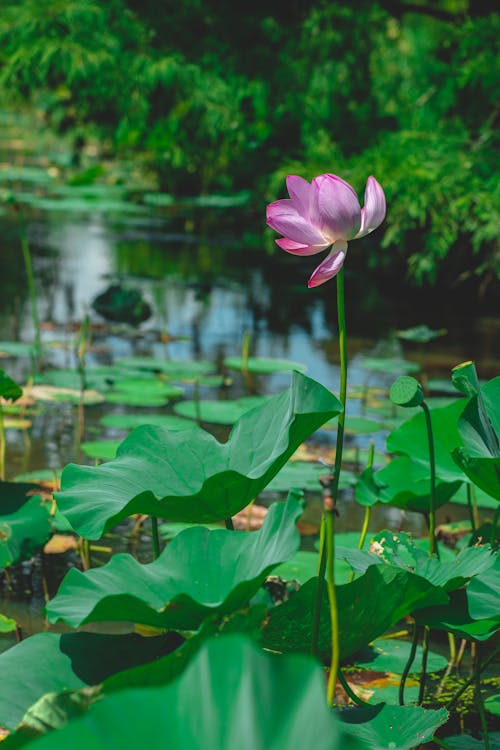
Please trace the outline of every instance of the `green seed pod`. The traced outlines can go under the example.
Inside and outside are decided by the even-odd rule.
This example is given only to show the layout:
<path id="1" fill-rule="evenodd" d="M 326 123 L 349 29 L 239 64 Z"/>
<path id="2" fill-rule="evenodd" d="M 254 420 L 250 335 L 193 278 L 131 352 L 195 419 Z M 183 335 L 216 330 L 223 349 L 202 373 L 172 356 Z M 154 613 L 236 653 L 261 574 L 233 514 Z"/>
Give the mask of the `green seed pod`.
<path id="1" fill-rule="evenodd" d="M 424 400 L 424 396 L 422 387 L 416 379 L 410 376 L 402 376 L 394 382 L 390 389 L 390 398 L 393 403 L 402 407 L 413 407 L 421 405 Z"/>

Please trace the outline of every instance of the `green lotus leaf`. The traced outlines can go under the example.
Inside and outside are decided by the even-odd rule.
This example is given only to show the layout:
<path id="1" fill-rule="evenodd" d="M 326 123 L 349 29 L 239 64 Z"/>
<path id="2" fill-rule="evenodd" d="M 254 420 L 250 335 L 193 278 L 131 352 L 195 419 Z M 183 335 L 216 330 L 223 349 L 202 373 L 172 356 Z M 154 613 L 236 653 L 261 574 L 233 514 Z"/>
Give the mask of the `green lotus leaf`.
<path id="1" fill-rule="evenodd" d="M 361 366 L 366 369 L 377 372 L 392 373 L 399 374 L 404 373 L 406 374 L 419 372 L 421 368 L 419 364 L 399 357 L 363 357 L 360 362 Z"/>
<path id="2" fill-rule="evenodd" d="M 464 447 L 457 447 L 452 454 L 456 463 L 472 482 L 500 502 L 500 409 L 498 405 L 500 401 L 500 377 L 496 377 L 481 387 L 480 391 L 476 389 L 476 394 L 470 398 L 458 421 L 458 428 Z"/>
<path id="3" fill-rule="evenodd" d="M 214 639 L 205 644 L 177 681 L 164 686 L 123 690 L 96 702 L 83 717 L 70 722 L 64 728 L 32 741 L 33 750 L 131 750 L 138 747 L 147 747 L 151 750 L 185 750 L 189 748 L 228 750 L 254 750 L 259 747 L 268 750 L 301 750 L 305 747 L 313 747 L 317 750 L 366 750 L 366 745 L 353 737 L 343 734 L 343 726 L 326 706 L 323 671 L 309 656 L 277 657 L 261 653 L 250 641 L 241 636 L 234 635 Z"/>
<path id="4" fill-rule="evenodd" d="M 131 356 L 117 360 L 116 365 L 123 368 L 137 369 L 163 373 L 173 380 L 180 381 L 191 381 L 196 379 L 201 376 L 214 371 L 215 367 L 213 363 L 206 361 L 183 361 L 167 360 L 149 357 L 138 357 Z"/>
<path id="5" fill-rule="evenodd" d="M 467 454 L 474 457 L 496 458 L 500 457 L 500 447 L 499 443 L 500 437 L 500 375 L 482 386 L 480 390 L 476 390 L 476 394 L 469 399 L 458 421 L 458 430 Z"/>
<path id="6" fill-rule="evenodd" d="M 448 720 L 448 713 L 444 708 L 437 710 L 426 710 L 418 706 L 392 706 L 381 704 L 375 706 L 363 707 L 351 712 L 343 712 L 341 716 L 343 720 L 345 729 L 351 733 L 353 737 L 359 738 L 369 750 L 388 750 L 392 748 L 399 750 L 411 750 L 431 740 L 435 731 Z"/>
<path id="7" fill-rule="evenodd" d="M 485 699 L 484 704 L 487 711 L 496 716 L 500 716 L 500 693 L 492 695 Z M 497 735 L 499 743 L 500 747 L 500 733 Z M 490 737 L 491 740 L 491 734 Z"/>
<path id="8" fill-rule="evenodd" d="M 0 344 L 0 352 L 5 355 L 12 357 L 33 357 L 35 354 L 35 348 L 34 344 L 14 341 L 2 341 Z"/>
<path id="9" fill-rule="evenodd" d="M 352 582 L 337 587 L 337 599 L 340 635 L 340 658 L 345 659 L 358 651 L 383 633 L 400 619 L 419 608 L 448 601 L 447 594 L 424 579 L 410 572 L 387 566 L 374 565 L 369 567 L 363 575 Z M 317 577 L 304 584 L 287 602 L 271 610 L 269 622 L 262 635 L 262 646 L 273 650 L 287 652 L 310 652 L 311 644 L 312 613 L 317 587 Z M 327 661 L 330 653 L 330 619 L 327 595 L 324 591 L 320 625 L 319 652 L 321 658 Z"/>
<path id="10" fill-rule="evenodd" d="M 414 461 L 405 455 L 396 458 L 377 472 L 373 472 L 370 468 L 366 469 L 359 478 L 355 493 L 356 501 L 365 506 L 371 506 L 378 502 L 411 511 L 425 513 L 429 512 L 430 502 L 430 479 L 428 465 Z M 461 485 L 463 480 L 447 481 L 437 478 L 435 489 L 435 508 L 438 508 L 450 500 Z"/>
<path id="11" fill-rule="evenodd" d="M 114 673 L 146 662 L 161 656 L 178 647 L 183 641 L 177 633 L 148 638 L 144 638 L 136 634 L 109 635 L 81 632 L 68 634 L 40 633 L 27 638 L 0 655 L 0 668 L 2 676 L 0 683 L 0 724 L 12 730 L 18 725 L 27 709 L 46 693 L 78 689 L 85 686 L 98 684 Z"/>
<path id="12" fill-rule="evenodd" d="M 466 734 L 445 737 L 446 744 L 453 750 L 484 750 L 485 745 L 483 739 L 476 739 L 471 736 Z M 489 743 L 490 750 L 500 750 L 500 732 L 489 732 Z"/>
<path id="13" fill-rule="evenodd" d="M 443 606 L 435 606 L 423 608 L 415 614 L 416 621 L 420 624 L 428 625 L 429 627 L 449 631 L 462 638 L 471 639 L 478 641 L 485 641 L 498 632 L 499 626 L 498 615 L 478 620 L 473 619 L 470 613 L 467 592 L 464 588 L 451 593 L 449 605 Z"/>
<path id="14" fill-rule="evenodd" d="M 355 666 L 380 672 L 386 672 L 402 674 L 408 661 L 411 648 L 411 643 L 395 638 L 380 638 L 360 652 L 353 661 Z M 448 663 L 448 658 L 428 650 L 427 672 L 431 673 L 440 671 L 446 668 Z M 412 673 L 420 673 L 423 649 L 418 645 L 415 659 L 412 665 Z"/>
<path id="15" fill-rule="evenodd" d="M 477 485 L 481 490 L 494 498 L 500 502 L 500 457 L 477 457 L 471 456 L 462 448 L 458 448 L 453 451 L 452 456 L 456 463 L 473 484 Z"/>
<path id="16" fill-rule="evenodd" d="M 181 674 L 192 659 L 209 639 L 225 634 L 236 633 L 245 634 L 254 640 L 258 639 L 267 620 L 267 609 L 262 603 L 242 610 L 237 611 L 228 616 L 221 619 L 215 616 L 205 620 L 199 631 L 184 641 L 181 646 L 173 651 L 150 662 L 121 671 L 111 676 L 104 681 L 102 686 L 103 692 L 110 693 L 128 687 L 150 687 L 169 683 Z"/>
<path id="17" fill-rule="evenodd" d="M 224 615 L 244 606 L 258 589 L 266 576 L 278 564 L 290 558 L 298 548 L 300 539 L 295 523 L 301 512 L 300 504 L 291 495 L 286 504 L 276 503 L 271 507 L 260 530 L 254 533 L 231 531 L 223 529 L 210 531 L 202 527 L 188 528 L 175 537 L 154 562 L 143 566 L 128 554 L 116 554 L 106 565 L 83 573 L 74 568 L 69 571 L 63 581 L 55 598 L 48 603 L 46 610 L 51 622 L 64 621 L 73 627 L 96 621 L 129 621 L 143 625 L 161 628 L 196 629 L 204 619 L 216 611 Z"/>
<path id="18" fill-rule="evenodd" d="M 341 404 L 328 390 L 304 376 L 295 372 L 289 389 L 241 417 L 226 443 L 221 444 L 210 434 L 197 428 L 180 432 L 145 426 L 135 429 L 119 447 L 116 459 L 98 467 L 68 465 L 62 473 L 62 492 L 57 493 L 58 506 L 78 533 L 90 539 L 96 539 L 120 520 L 134 513 L 146 513 L 175 521 L 214 522 L 231 516 L 242 509 L 266 487 L 301 443 L 325 421 L 341 411 Z"/>
<path id="19" fill-rule="evenodd" d="M 476 620 L 487 619 L 496 619 L 500 621 L 500 555 L 498 552 L 494 557 L 494 564 L 485 570 L 478 570 L 478 575 L 471 580 L 466 590 L 470 616 Z"/>
<path id="20" fill-rule="evenodd" d="M 469 547 L 463 549 L 449 561 L 441 561 L 435 556 L 429 555 L 428 551 L 420 548 L 409 534 L 403 532 L 399 534 L 385 530 L 380 532 L 372 537 L 372 545 L 376 550 L 378 555 L 388 563 L 406 570 L 410 570 L 436 586 L 442 587 L 447 591 L 451 591 L 464 585 L 469 579 L 493 569 L 496 558 L 489 546 Z"/>
<path id="21" fill-rule="evenodd" d="M 0 615 L 0 633 L 4 634 L 16 631 L 16 621 L 1 614 Z"/>
<path id="22" fill-rule="evenodd" d="M 430 408 L 434 440 L 436 464 L 436 474 L 444 481 L 465 481 L 465 476 L 452 459 L 451 452 L 460 445 L 461 441 L 457 426 L 457 421 L 467 402 L 463 399 L 459 399 L 442 408 Z M 387 437 L 387 448 L 389 452 L 409 456 L 412 460 L 429 467 L 429 447 L 424 412 L 420 410 Z"/>
<path id="23" fill-rule="evenodd" d="M 7 509 L 2 500 L 2 506 L 8 511 L 0 516 L 0 569 L 16 564 L 30 558 L 34 552 L 40 549 L 51 536 L 50 513 L 50 504 L 44 501 L 40 495 L 29 497 L 23 489 L 27 485 L 16 485 L 12 483 L 0 483 L 0 489 L 4 489 L 2 485 L 6 485 L 21 488 L 21 492 L 15 495 L 8 504 Z M 17 504 L 20 496 L 24 496 L 24 502 Z"/>
<path id="24" fill-rule="evenodd" d="M 245 362 L 241 356 L 224 358 L 224 365 L 229 369 L 239 371 L 243 371 L 245 364 L 245 371 L 255 374 L 269 374 L 289 372 L 292 371 L 305 372 L 308 368 L 303 364 L 282 359 L 254 357 L 248 357 Z"/>

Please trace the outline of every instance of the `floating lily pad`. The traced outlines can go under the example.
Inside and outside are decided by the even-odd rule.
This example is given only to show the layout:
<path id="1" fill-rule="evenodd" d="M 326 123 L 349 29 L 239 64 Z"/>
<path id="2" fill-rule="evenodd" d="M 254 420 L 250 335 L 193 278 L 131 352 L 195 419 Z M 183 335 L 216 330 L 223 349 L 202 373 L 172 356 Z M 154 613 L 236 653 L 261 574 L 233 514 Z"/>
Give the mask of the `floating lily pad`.
<path id="1" fill-rule="evenodd" d="M 388 672 L 402 674 L 408 661 L 411 646 L 409 642 L 394 638 L 382 638 L 376 640 L 372 645 L 365 648 L 354 660 L 355 666 L 382 672 Z M 448 661 L 443 655 L 428 651 L 427 673 L 438 672 L 447 668 Z M 412 673 L 420 673 L 423 649 L 418 645 L 412 668 Z"/>
<path id="2" fill-rule="evenodd" d="M 46 385 L 35 385 L 30 388 L 30 395 L 34 398 L 41 401 L 56 402 L 69 402 L 75 404 L 82 403 L 86 405 L 94 405 L 104 403 L 105 397 L 97 391 L 91 390 L 85 390 L 82 395 L 79 390 L 61 387 Z"/>
<path id="3" fill-rule="evenodd" d="M 130 430 L 143 425 L 149 425 L 160 426 L 172 431 L 179 431 L 193 428 L 192 421 L 174 415 L 170 415 L 153 413 L 136 413 L 132 414 L 109 414 L 104 416 L 100 421 L 103 426 L 113 428 L 124 430 Z"/>
<path id="4" fill-rule="evenodd" d="M 16 621 L 1 614 L 0 615 L 0 633 L 3 634 L 14 632 L 16 631 Z"/>
<path id="5" fill-rule="evenodd" d="M 485 745 L 483 739 L 476 739 L 471 736 L 466 734 L 451 736 L 446 737 L 446 744 L 453 750 L 484 750 Z M 490 732 L 489 734 L 490 750 L 500 750 L 500 732 Z"/>
<path id="6" fill-rule="evenodd" d="M 382 357 L 378 358 L 372 357 L 363 357 L 360 361 L 361 366 L 365 369 L 383 373 L 406 374 L 415 373 L 420 371 L 420 366 L 418 363 L 395 357 Z"/>
<path id="7" fill-rule="evenodd" d="M 0 344 L 0 355 L 15 357 L 33 357 L 35 354 L 35 346 L 32 344 L 14 341 L 2 341 Z"/>
<path id="8" fill-rule="evenodd" d="M 317 477 L 324 476 L 329 473 L 329 468 L 315 462 L 299 461 L 289 461 L 266 487 L 264 492 L 288 492 L 292 487 L 313 492 L 321 492 L 322 489 Z M 355 475 L 347 470 L 343 470 L 340 475 L 339 488 L 342 490 L 354 485 L 356 481 Z"/>
<path id="9" fill-rule="evenodd" d="M 243 371 L 244 365 L 246 371 L 255 374 L 271 374 L 288 372 L 293 371 L 304 372 L 308 369 L 305 365 L 287 360 L 281 359 L 254 357 L 249 357 L 244 361 L 242 357 L 229 357 L 224 360 L 224 365 L 229 369 L 239 371 Z"/>
<path id="10" fill-rule="evenodd" d="M 235 400 L 213 401 L 202 400 L 196 401 L 191 400 L 183 401 L 174 405 L 174 409 L 175 413 L 185 418 L 194 419 L 213 424 L 232 425 L 244 414 L 252 409 L 269 401 L 270 397 L 266 396 L 246 396 Z"/>
<path id="11" fill-rule="evenodd" d="M 419 343 L 427 343 L 435 339 L 446 335 L 447 331 L 446 329 L 431 329 L 426 325 L 418 325 L 407 329 L 396 331 L 396 336 L 401 339 Z"/>
<path id="12" fill-rule="evenodd" d="M 161 372 L 169 376 L 172 380 L 183 381 L 185 380 L 190 381 L 214 371 L 215 367 L 213 363 L 205 361 L 179 361 L 148 357 L 137 357 L 120 358 L 115 364 L 121 367 L 157 372 Z"/>
<path id="13" fill-rule="evenodd" d="M 346 711 L 341 714 L 345 727 L 357 738 L 364 743 L 367 750 L 410 750 L 432 739 L 435 731 L 448 720 L 449 714 L 445 709 L 433 710 L 426 710 L 418 706 L 391 706 L 380 704 L 379 705 L 361 708 L 351 713 Z"/>

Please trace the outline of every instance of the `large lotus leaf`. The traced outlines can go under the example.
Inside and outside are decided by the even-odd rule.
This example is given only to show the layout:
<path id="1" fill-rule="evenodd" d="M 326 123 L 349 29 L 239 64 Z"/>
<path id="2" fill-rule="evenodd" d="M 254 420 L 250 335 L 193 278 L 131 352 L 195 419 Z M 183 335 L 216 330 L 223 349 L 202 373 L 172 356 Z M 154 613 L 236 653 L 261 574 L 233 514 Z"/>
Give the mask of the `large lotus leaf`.
<path id="1" fill-rule="evenodd" d="M 478 571 L 479 575 L 472 579 L 466 590 L 470 616 L 476 620 L 479 620 L 487 618 L 500 620 L 500 555 L 498 552 L 494 559 L 494 564 L 485 571 Z"/>
<path id="2" fill-rule="evenodd" d="M 51 533 L 50 514 L 50 504 L 44 501 L 40 495 L 35 495 L 27 498 L 26 491 L 26 485 L 17 485 L 13 483 L 1 483 L 2 491 L 6 486 L 9 490 L 4 502 L 4 496 L 0 504 L 1 513 L 0 518 L 0 569 L 16 564 L 31 557 L 35 551 L 40 549 L 49 538 Z M 24 500 L 22 504 L 18 502 L 24 494 Z M 8 511 L 4 515 L 2 506 Z M 21 488 L 19 492 L 14 491 L 17 487 Z M 12 497 L 7 496 L 11 493 Z"/>
<path id="3" fill-rule="evenodd" d="M 382 672 L 402 674 L 408 661 L 412 643 L 395 638 L 380 638 L 360 652 L 353 661 L 356 667 Z M 431 673 L 441 671 L 447 667 L 448 659 L 440 654 L 428 650 L 427 672 Z M 411 673 L 419 673 L 421 668 L 423 649 L 419 645 L 412 666 Z"/>
<path id="4" fill-rule="evenodd" d="M 472 482 L 485 492 L 500 502 L 500 457 L 477 457 L 468 455 L 465 449 L 458 448 L 453 451 L 452 456 L 456 463 Z"/>
<path id="5" fill-rule="evenodd" d="M 430 409 L 434 440 L 437 475 L 444 481 L 465 481 L 465 476 L 452 459 L 451 452 L 462 443 L 457 428 L 457 422 L 466 402 L 461 398 L 444 407 Z M 424 411 L 420 411 L 409 419 L 387 437 L 387 448 L 389 452 L 403 454 L 428 467 L 429 463 L 429 450 Z"/>
<path id="6" fill-rule="evenodd" d="M 500 447 L 499 443 L 500 437 L 500 376 L 485 383 L 467 403 L 458 421 L 458 430 L 467 454 L 478 457 L 500 457 Z"/>
<path id="7" fill-rule="evenodd" d="M 362 473 L 355 491 L 356 500 L 365 506 L 373 505 L 377 502 L 394 506 L 409 511 L 425 513 L 429 512 L 430 502 L 430 479 L 428 466 L 413 460 L 405 455 L 394 459 L 388 464 L 377 472 L 367 469 Z M 438 478 L 435 487 L 435 507 L 437 508 L 449 501 L 460 487 L 462 481 L 444 481 Z"/>
<path id="8" fill-rule="evenodd" d="M 66 634 L 42 633 L 29 637 L 0 655 L 0 725 L 14 730 L 28 708 L 46 693 L 78 689 L 87 685 L 96 685 L 114 673 L 150 661 L 171 651 L 179 646 L 182 640 L 176 633 L 147 638 L 135 634 L 109 635 L 81 632 Z"/>
<path id="9" fill-rule="evenodd" d="M 232 516 L 243 508 L 265 488 L 301 443 L 325 421 L 341 411 L 341 406 L 337 399 L 321 385 L 298 373 L 294 373 L 291 388 L 241 417 L 226 443 L 221 444 L 210 434 L 197 428 L 176 433 L 153 427 L 139 427 L 128 436 L 119 449 L 116 459 L 99 467 L 67 466 L 62 475 L 62 492 L 56 494 L 58 505 L 78 534 L 95 540 L 120 520 L 134 513 L 146 513 L 175 521 L 212 522 Z"/>
<path id="10" fill-rule="evenodd" d="M 250 357 L 245 360 L 241 357 L 229 357 L 224 360 L 224 365 L 229 369 L 241 371 L 245 370 L 248 372 L 256 374 L 270 374 L 294 371 L 305 372 L 307 367 L 303 364 L 287 360 L 274 358 L 264 358 Z"/>
<path id="11" fill-rule="evenodd" d="M 487 640 L 499 630 L 498 609 L 495 616 L 477 620 L 472 617 L 469 610 L 469 604 L 466 590 L 461 589 L 450 594 L 450 603 L 446 606 L 434 606 L 419 610 L 415 615 L 417 623 L 427 625 L 431 628 L 442 629 L 453 633 L 462 638 L 473 639 L 479 641 Z"/>
<path id="12" fill-rule="evenodd" d="M 205 620 L 197 633 L 186 639 L 184 643 L 174 651 L 151 662 L 124 670 L 111 676 L 104 681 L 102 686 L 103 692 L 110 693 L 127 687 L 148 687 L 167 684 L 180 675 L 205 642 L 214 637 L 226 634 L 237 633 L 244 634 L 257 641 L 267 620 L 267 609 L 264 605 L 260 604 L 236 612 L 227 617 L 220 619 L 215 616 Z"/>
<path id="13" fill-rule="evenodd" d="M 476 739 L 469 735 L 464 734 L 445 737 L 446 744 L 453 750 L 484 750 L 485 745 L 483 739 Z M 500 750 L 500 732 L 490 733 L 489 734 L 489 743 L 490 750 Z"/>
<path id="14" fill-rule="evenodd" d="M 350 583 L 336 587 L 340 634 L 340 656 L 343 660 L 358 651 L 384 632 L 401 618 L 421 607 L 445 603 L 449 599 L 443 590 L 435 587 L 424 579 L 409 572 L 387 566 L 373 565 L 359 578 Z M 270 611 L 269 623 L 263 632 L 262 645 L 273 650 L 287 652 L 310 652 L 312 619 L 311 614 L 313 610 L 318 578 L 313 578 L 286 602 Z M 328 659 L 330 650 L 330 620 L 327 595 L 324 591 L 320 626 L 319 653 L 322 658 Z"/>
<path id="15" fill-rule="evenodd" d="M 245 396 L 238 399 L 224 400 L 186 400 L 179 403 L 174 406 L 174 411 L 179 415 L 185 418 L 194 419 L 213 424 L 232 425 L 248 411 L 264 404 L 271 399 L 267 396 Z"/>
<path id="16" fill-rule="evenodd" d="M 420 548 L 409 534 L 403 532 L 398 534 L 385 530 L 373 536 L 371 544 L 373 550 L 390 565 L 397 566 L 410 571 L 424 578 L 435 586 L 443 587 L 447 592 L 461 587 L 468 579 L 491 570 L 495 564 L 495 556 L 489 546 L 469 547 L 463 549 L 450 561 L 441 561 L 435 556 Z"/>
<path id="17" fill-rule="evenodd" d="M 444 708 L 437 710 L 426 710 L 418 706 L 392 706 L 380 704 L 375 706 L 358 708 L 353 711 L 344 711 L 341 715 L 346 729 L 354 737 L 358 738 L 371 750 L 410 750 L 430 741 L 434 733 L 448 718 L 448 713 Z"/>
<path id="18" fill-rule="evenodd" d="M 224 615 L 244 606 L 258 589 L 273 567 L 291 557 L 298 548 L 300 539 L 295 523 L 301 512 L 300 504 L 291 496 L 286 504 L 277 503 L 272 506 L 261 529 L 254 533 L 220 530 L 210 531 L 202 527 L 193 527 L 178 534 L 154 562 L 143 566 L 128 554 L 116 554 L 105 566 L 82 573 L 76 569 L 70 570 L 61 584 L 58 594 L 47 605 L 48 618 L 53 622 L 61 620 L 74 627 L 97 621 L 127 621 L 160 628 L 196 629 L 204 618 L 216 611 Z"/>
<path id="19" fill-rule="evenodd" d="M 200 750 L 284 750 L 301 750 L 305 747 L 313 747 L 317 750 L 365 750 L 367 745 L 343 733 L 343 726 L 326 706 L 324 680 L 321 668 L 308 657 L 290 656 L 277 658 L 260 652 L 252 643 L 241 636 L 227 636 L 209 641 L 196 656 L 183 674 L 175 681 L 165 686 L 124 690 L 96 702 L 85 715 L 57 731 L 34 741 L 31 746 L 35 750 L 134 750 L 138 747 L 146 747 L 150 750 L 185 750 L 189 748 Z"/>

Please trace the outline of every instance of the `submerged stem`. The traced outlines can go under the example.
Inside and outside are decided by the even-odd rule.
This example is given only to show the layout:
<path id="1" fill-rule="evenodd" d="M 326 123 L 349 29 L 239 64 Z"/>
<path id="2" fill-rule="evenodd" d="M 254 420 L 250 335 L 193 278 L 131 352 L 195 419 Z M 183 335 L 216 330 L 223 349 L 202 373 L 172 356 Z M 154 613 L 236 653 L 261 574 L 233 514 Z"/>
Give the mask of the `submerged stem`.
<path id="1" fill-rule="evenodd" d="M 418 642 L 418 628 L 416 623 L 414 623 L 414 627 L 412 643 L 409 656 L 402 675 L 399 687 L 399 704 L 404 706 L 404 692 L 405 684 L 415 658 Z"/>
<path id="2" fill-rule="evenodd" d="M 462 686 L 445 706 L 445 708 L 449 711 L 452 707 L 459 699 L 461 696 L 484 670 L 496 657 L 500 651 L 500 646 L 499 646 L 480 664 L 476 666 L 475 672 L 473 674 Z"/>
<path id="3" fill-rule="evenodd" d="M 155 516 L 150 516 L 151 521 L 152 539 L 153 557 L 156 561 L 160 554 L 160 539 L 158 527 L 158 520 Z"/>
<path id="4" fill-rule="evenodd" d="M 481 661 L 479 644 L 477 644 L 477 648 L 476 663 L 474 671 L 475 697 L 481 724 L 484 746 L 485 750 L 490 750 L 490 746 L 489 735 L 483 699 L 481 692 L 481 680 L 480 676 L 481 672 Z"/>
<path id="5" fill-rule="evenodd" d="M 422 643 L 422 663 L 421 667 L 419 691 L 418 700 L 418 705 L 422 705 L 424 699 L 425 693 L 426 680 L 427 672 L 427 666 L 429 647 L 429 627 L 425 625 L 424 629 Z"/>
<path id="6" fill-rule="evenodd" d="M 366 701 L 362 700 L 352 689 L 343 674 L 341 669 L 339 667 L 338 672 L 338 679 L 344 690 L 348 696 L 352 701 L 358 705 L 363 706 L 369 705 Z"/>

